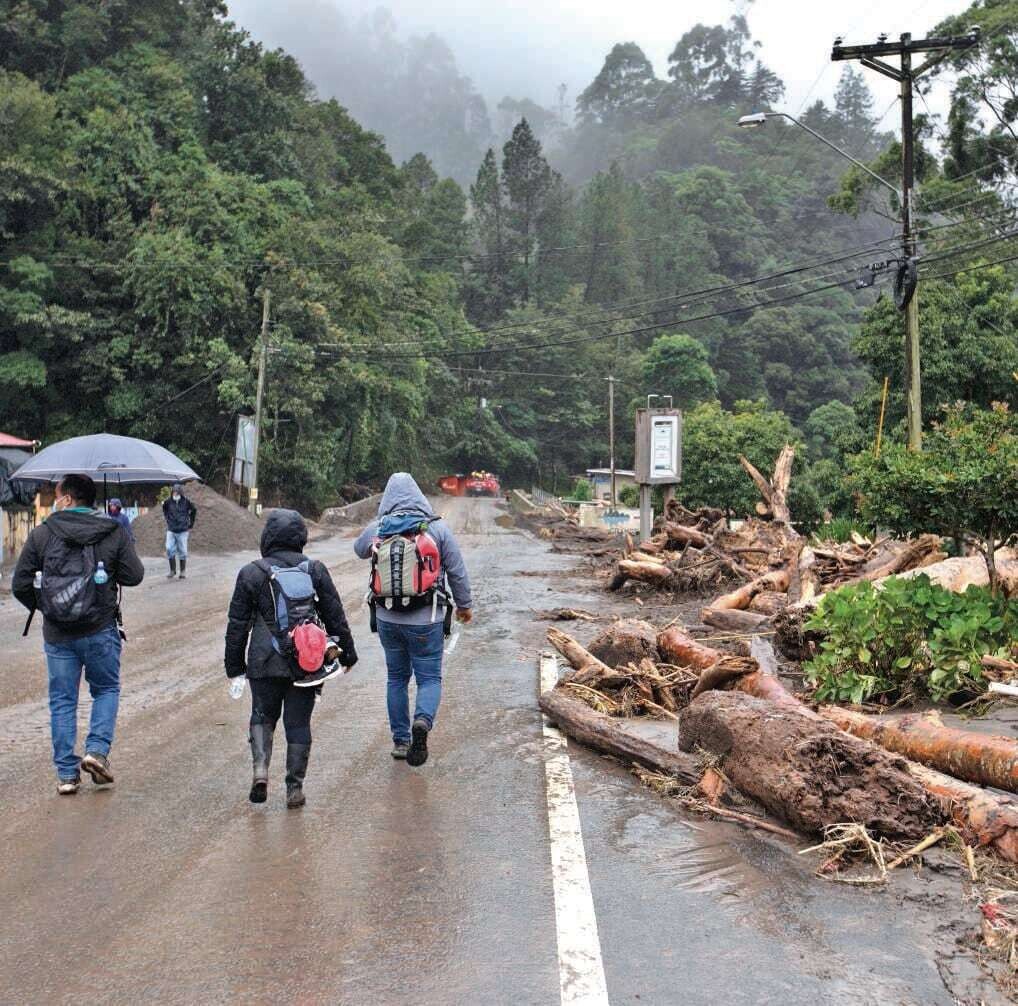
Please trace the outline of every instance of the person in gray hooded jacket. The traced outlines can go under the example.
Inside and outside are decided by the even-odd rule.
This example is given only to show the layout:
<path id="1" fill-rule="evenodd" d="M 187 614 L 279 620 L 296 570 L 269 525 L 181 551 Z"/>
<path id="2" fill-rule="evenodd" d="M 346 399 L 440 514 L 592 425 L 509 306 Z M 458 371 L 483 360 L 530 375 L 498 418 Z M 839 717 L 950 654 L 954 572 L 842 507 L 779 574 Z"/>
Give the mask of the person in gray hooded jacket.
<path id="1" fill-rule="evenodd" d="M 472 619 L 472 603 L 469 579 L 459 547 L 451 530 L 435 512 L 411 475 L 407 473 L 395 473 L 389 479 L 378 509 L 378 517 L 365 528 L 354 544 L 355 553 L 362 559 L 370 559 L 387 528 L 405 524 L 426 525 L 427 532 L 438 546 L 442 576 L 448 588 L 440 581 L 436 602 L 410 611 L 400 611 L 378 604 L 375 608 L 378 635 L 384 651 L 388 671 L 387 710 L 394 745 L 392 756 L 414 766 L 421 766 L 428 758 L 427 740 L 436 718 L 441 696 L 445 616 L 450 592 L 458 621 L 466 625 Z M 412 723 L 409 714 L 409 683 L 413 676 L 417 686 L 416 705 Z"/>

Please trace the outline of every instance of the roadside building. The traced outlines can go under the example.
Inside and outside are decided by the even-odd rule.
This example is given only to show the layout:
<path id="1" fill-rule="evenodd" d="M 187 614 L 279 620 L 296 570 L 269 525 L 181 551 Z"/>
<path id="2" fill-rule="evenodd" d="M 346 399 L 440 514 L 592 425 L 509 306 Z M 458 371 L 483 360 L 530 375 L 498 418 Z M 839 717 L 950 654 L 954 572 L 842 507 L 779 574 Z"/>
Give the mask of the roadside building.
<path id="1" fill-rule="evenodd" d="M 9 478 L 24 462 L 30 459 L 37 442 L 20 438 L 0 432 L 0 568 L 12 564 L 15 560 L 36 522 L 35 511 L 35 488 L 12 483 Z"/>
<path id="2" fill-rule="evenodd" d="M 592 485 L 594 500 L 610 501 L 611 470 L 607 468 L 593 468 L 586 471 L 587 479 Z M 634 471 L 629 470 L 615 469 L 616 481 L 616 494 L 626 485 L 636 485 Z"/>

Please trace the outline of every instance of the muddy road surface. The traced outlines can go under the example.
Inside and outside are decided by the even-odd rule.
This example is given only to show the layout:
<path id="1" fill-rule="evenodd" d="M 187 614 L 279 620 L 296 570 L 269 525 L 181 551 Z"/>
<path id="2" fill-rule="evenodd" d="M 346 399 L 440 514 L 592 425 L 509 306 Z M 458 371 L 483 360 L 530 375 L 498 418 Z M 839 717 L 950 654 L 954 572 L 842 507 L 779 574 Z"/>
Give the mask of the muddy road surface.
<path id="1" fill-rule="evenodd" d="M 550 817 L 549 747 L 536 706 L 543 625 L 532 621 L 532 609 L 593 603 L 571 560 L 509 525 L 492 500 L 442 500 L 475 581 L 476 617 L 447 659 L 444 700 L 427 765 L 418 771 L 392 761 L 384 708 L 384 666 L 360 601 L 367 574 L 344 535 L 317 542 L 308 549 L 332 568 L 357 636 L 361 660 L 351 675 L 327 685 L 315 715 L 306 809 L 286 811 L 279 725 L 268 804 L 248 804 L 247 697 L 231 701 L 221 667 L 225 610 L 237 568 L 251 556 L 192 557 L 188 581 L 166 581 L 163 563 L 151 559 L 145 584 L 127 594 L 122 703 L 112 763 L 118 782 L 103 792 L 86 782 L 76 797 L 57 797 L 50 759 L 44 666 L 38 626 L 22 640 L 23 610 L 5 594 L 0 603 L 0 843 L 0 1001 L 7 1003 L 270 1003 L 465 1006 L 484 1004 L 627 1003 L 950 1004 L 975 978 L 964 954 L 951 954 L 952 937 L 938 934 L 935 890 L 923 912 L 894 893 L 840 888 L 815 881 L 792 847 L 731 826 L 686 818 L 610 762 L 570 744 Z M 562 808 L 576 807 L 580 829 L 561 828 Z"/>

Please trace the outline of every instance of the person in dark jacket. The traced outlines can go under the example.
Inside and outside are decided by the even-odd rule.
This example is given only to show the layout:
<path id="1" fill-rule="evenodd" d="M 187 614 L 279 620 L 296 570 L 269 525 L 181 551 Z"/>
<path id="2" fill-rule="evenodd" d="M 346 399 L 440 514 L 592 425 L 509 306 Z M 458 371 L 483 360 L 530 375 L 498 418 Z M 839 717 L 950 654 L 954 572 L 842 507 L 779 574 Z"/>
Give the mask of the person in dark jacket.
<path id="1" fill-rule="evenodd" d="M 265 802 L 275 726 L 281 714 L 287 741 L 286 780 L 288 808 L 301 807 L 305 801 L 303 788 L 312 740 L 310 722 L 319 688 L 296 686 L 289 661 L 274 648 L 271 627 L 275 622 L 270 575 L 259 562 L 248 563 L 239 572 L 229 610 L 225 652 L 225 670 L 229 679 L 246 674 L 251 689 L 252 705 L 249 736 L 253 762 L 253 780 L 248 799 L 255 803 Z M 307 527 L 299 512 L 276 508 L 269 513 L 260 541 L 262 557 L 278 567 L 293 568 L 307 560 L 303 552 L 308 536 Z M 339 662 L 349 670 L 357 661 L 356 649 L 339 596 L 326 566 L 318 560 L 309 560 L 309 570 L 316 593 L 316 608 L 327 633 L 338 641 L 341 651 Z"/>
<path id="2" fill-rule="evenodd" d="M 135 586 L 143 581 L 144 568 L 125 529 L 119 523 L 94 511 L 96 487 L 91 477 L 69 473 L 57 486 L 53 513 L 30 534 L 17 563 L 12 583 L 13 595 L 32 613 L 41 605 L 44 613 L 43 633 L 48 672 L 53 756 L 58 778 L 58 793 L 68 795 L 78 792 L 81 768 L 88 772 L 97 785 L 113 783 L 109 760 L 119 701 L 122 638 L 117 625 L 119 586 Z M 50 617 L 50 596 L 47 592 L 47 579 L 53 584 L 71 569 L 93 569 L 94 590 L 89 584 L 80 596 L 90 598 L 90 606 L 73 612 L 72 619 Z M 83 671 L 93 699 L 84 758 L 75 755 L 79 685 Z"/>
<path id="3" fill-rule="evenodd" d="M 131 524 L 131 520 L 123 510 L 122 501 L 118 498 L 113 498 L 108 501 L 107 509 L 109 517 L 125 528 L 131 541 L 134 542 L 135 538 Z"/>
<path id="4" fill-rule="evenodd" d="M 186 567 L 188 555 L 188 539 L 190 530 L 194 527 L 197 511 L 196 505 L 183 494 L 183 486 L 179 482 L 173 484 L 170 497 L 165 500 L 162 507 L 167 529 L 166 538 L 166 549 L 169 566 L 168 578 L 173 579 L 177 574 L 177 561 L 179 557 L 180 568 L 179 579 L 186 579 Z"/>

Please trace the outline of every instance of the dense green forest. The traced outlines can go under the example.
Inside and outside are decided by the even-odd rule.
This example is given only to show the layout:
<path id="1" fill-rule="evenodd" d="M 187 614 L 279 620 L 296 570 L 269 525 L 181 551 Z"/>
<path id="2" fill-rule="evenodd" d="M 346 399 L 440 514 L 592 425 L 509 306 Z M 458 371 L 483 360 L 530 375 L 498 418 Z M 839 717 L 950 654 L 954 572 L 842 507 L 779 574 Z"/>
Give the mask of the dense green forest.
<path id="1" fill-rule="evenodd" d="M 677 41 L 663 80 L 634 43 L 617 44 L 577 102 L 574 124 L 524 99 L 503 104 L 504 144 L 481 113 L 463 144 L 443 102 L 403 110 L 419 127 L 422 149 L 400 163 L 335 100 L 320 100 L 295 59 L 252 42 L 217 0 L 0 0 L 0 429 L 48 441 L 102 429 L 153 438 L 187 458 L 208 481 L 222 481 L 229 464 L 236 415 L 253 409 L 263 289 L 271 292 L 262 496 L 313 509 L 335 502 L 338 486 L 407 467 L 423 475 L 482 466 L 502 473 L 507 483 L 565 489 L 575 474 L 607 459 L 607 375 L 619 378 L 617 438 L 630 444 L 633 407 L 648 393 L 671 394 L 687 412 L 685 498 L 741 508 L 749 491 L 733 468 L 739 450 L 766 467 L 786 437 L 801 443 L 796 506 L 804 520 L 852 506 L 841 475 L 845 456 L 872 443 L 883 380 L 889 378 L 888 437 L 899 437 L 903 411 L 902 319 L 888 295 L 891 270 L 867 268 L 898 255 L 898 206 L 803 131 L 776 120 L 760 131 L 737 128 L 739 115 L 780 103 L 784 84 L 763 60 L 744 17 L 692 29 Z M 954 81 L 948 121 L 917 116 L 924 411 L 931 422 L 943 403 L 1014 401 L 1018 369 L 1014 197 L 1018 184 L 1018 0 L 982 0 L 942 29 L 983 25 L 982 43 L 944 66 Z M 848 67 L 831 106 L 816 100 L 802 120 L 895 180 L 901 153 L 896 134 L 882 132 L 863 74 Z M 454 139 L 459 182 L 436 172 L 428 144 L 442 145 L 442 164 Z M 378 100 L 407 103 L 413 94 L 378 83 Z"/>

